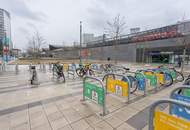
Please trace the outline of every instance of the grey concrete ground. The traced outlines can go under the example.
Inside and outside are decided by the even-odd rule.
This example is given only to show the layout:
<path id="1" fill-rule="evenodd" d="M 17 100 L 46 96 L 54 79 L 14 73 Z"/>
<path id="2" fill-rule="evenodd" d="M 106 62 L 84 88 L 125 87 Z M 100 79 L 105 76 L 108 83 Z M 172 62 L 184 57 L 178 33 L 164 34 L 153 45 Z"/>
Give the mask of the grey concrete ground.
<path id="1" fill-rule="evenodd" d="M 82 96 L 82 79 L 78 78 L 73 79 L 66 76 L 66 83 L 59 83 L 52 79 L 52 72 L 46 66 L 46 71 L 43 71 L 38 68 L 37 67 L 40 85 L 37 87 L 32 87 L 29 83 L 29 75 L 28 66 L 19 66 L 19 72 L 15 74 L 14 67 L 16 66 L 8 66 L 6 72 L 0 72 L 0 130 L 94 130 L 116 130 L 147 130 L 147 124 L 149 112 L 149 108 L 152 103 L 160 99 L 164 98 L 168 98 L 171 91 L 175 88 L 182 85 L 179 83 L 173 85 L 173 86 L 166 88 L 155 93 L 150 93 L 145 97 L 142 96 L 143 92 L 137 92 L 131 96 L 131 103 L 126 103 L 124 99 L 112 94 L 108 94 L 106 100 L 106 105 L 108 112 L 110 113 L 103 117 L 99 115 L 102 111 L 101 107 L 94 103 L 90 101 L 81 102 Z M 144 68 L 152 66 L 145 66 L 129 64 L 127 65 L 134 70 L 144 67 Z M 103 76 L 99 76 L 100 79 Z"/>

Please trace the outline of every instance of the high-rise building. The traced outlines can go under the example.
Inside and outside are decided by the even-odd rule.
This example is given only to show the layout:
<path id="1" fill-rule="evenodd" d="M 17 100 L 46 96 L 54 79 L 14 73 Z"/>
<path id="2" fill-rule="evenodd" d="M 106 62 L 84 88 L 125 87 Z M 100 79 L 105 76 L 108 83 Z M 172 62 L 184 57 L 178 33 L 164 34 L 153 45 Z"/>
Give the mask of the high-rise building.
<path id="1" fill-rule="evenodd" d="M 13 46 L 11 38 L 11 21 L 10 14 L 9 12 L 5 10 L 0 8 L 0 55 L 8 55 L 10 54 L 10 50 L 14 47 Z"/>

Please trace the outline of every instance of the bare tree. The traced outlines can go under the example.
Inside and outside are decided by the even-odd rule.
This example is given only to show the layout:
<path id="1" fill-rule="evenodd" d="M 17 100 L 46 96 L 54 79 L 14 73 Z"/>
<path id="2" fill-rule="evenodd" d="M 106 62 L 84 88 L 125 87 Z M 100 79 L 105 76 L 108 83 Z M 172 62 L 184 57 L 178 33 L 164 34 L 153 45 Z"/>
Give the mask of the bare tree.
<path id="1" fill-rule="evenodd" d="M 126 28 L 126 26 L 125 17 L 121 17 L 119 13 L 112 21 L 107 21 L 108 28 L 107 26 L 106 31 L 113 40 L 114 44 L 115 51 L 116 49 L 117 51 L 117 47 L 120 37 Z M 115 63 L 117 63 L 117 59 L 116 54 L 115 52 L 115 58 L 114 56 Z"/>
<path id="2" fill-rule="evenodd" d="M 30 38 L 28 40 L 28 46 L 27 50 L 28 54 L 33 56 L 34 57 L 38 57 L 39 56 L 43 46 L 46 45 L 46 41 L 45 40 L 40 34 L 37 30 L 34 35 Z"/>
<path id="3" fill-rule="evenodd" d="M 181 69 L 181 73 L 183 73 L 186 59 L 187 49 L 189 48 L 190 42 L 190 35 L 186 35 L 182 37 L 179 42 L 180 42 L 183 48 L 183 53 L 182 60 Z"/>

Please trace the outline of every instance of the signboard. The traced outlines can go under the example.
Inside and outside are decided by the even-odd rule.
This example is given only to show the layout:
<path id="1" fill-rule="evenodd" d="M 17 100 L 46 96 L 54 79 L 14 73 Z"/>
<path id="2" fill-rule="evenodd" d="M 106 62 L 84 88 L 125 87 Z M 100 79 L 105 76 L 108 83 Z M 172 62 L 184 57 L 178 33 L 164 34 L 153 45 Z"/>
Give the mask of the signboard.
<path id="1" fill-rule="evenodd" d="M 177 115 L 178 117 L 182 117 L 186 119 L 190 120 L 190 110 L 186 108 L 180 106 L 174 105 L 172 105 L 171 113 Z M 173 94 L 172 98 L 178 100 L 183 101 L 189 103 L 190 103 L 190 97 L 188 96 L 186 96 L 178 94 Z"/>
<path id="2" fill-rule="evenodd" d="M 127 82 L 126 82 L 119 80 L 115 80 L 111 78 L 108 78 L 107 89 L 109 92 L 114 93 L 120 96 L 124 96 L 127 97 L 128 95 L 129 88 L 127 87 L 129 87 L 129 83 Z"/>
<path id="3" fill-rule="evenodd" d="M 100 105 L 103 105 L 104 103 L 104 88 L 98 86 L 94 84 L 88 83 L 90 82 L 85 82 L 84 87 L 84 96 L 88 98 L 89 99 L 93 100 L 95 102 Z"/>
<path id="4" fill-rule="evenodd" d="M 186 120 L 170 115 L 169 115 L 165 113 L 160 111 L 156 111 L 155 113 L 154 126 L 154 130 L 190 130 L 190 122 Z"/>

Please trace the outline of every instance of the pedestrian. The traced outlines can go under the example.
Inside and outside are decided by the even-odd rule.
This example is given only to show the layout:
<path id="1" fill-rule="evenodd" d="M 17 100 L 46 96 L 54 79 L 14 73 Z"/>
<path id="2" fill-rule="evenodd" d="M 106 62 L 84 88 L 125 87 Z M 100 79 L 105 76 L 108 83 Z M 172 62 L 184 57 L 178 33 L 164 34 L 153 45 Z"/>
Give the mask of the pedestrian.
<path id="1" fill-rule="evenodd" d="M 182 61 L 180 57 L 178 57 L 178 66 L 180 69 Z"/>

